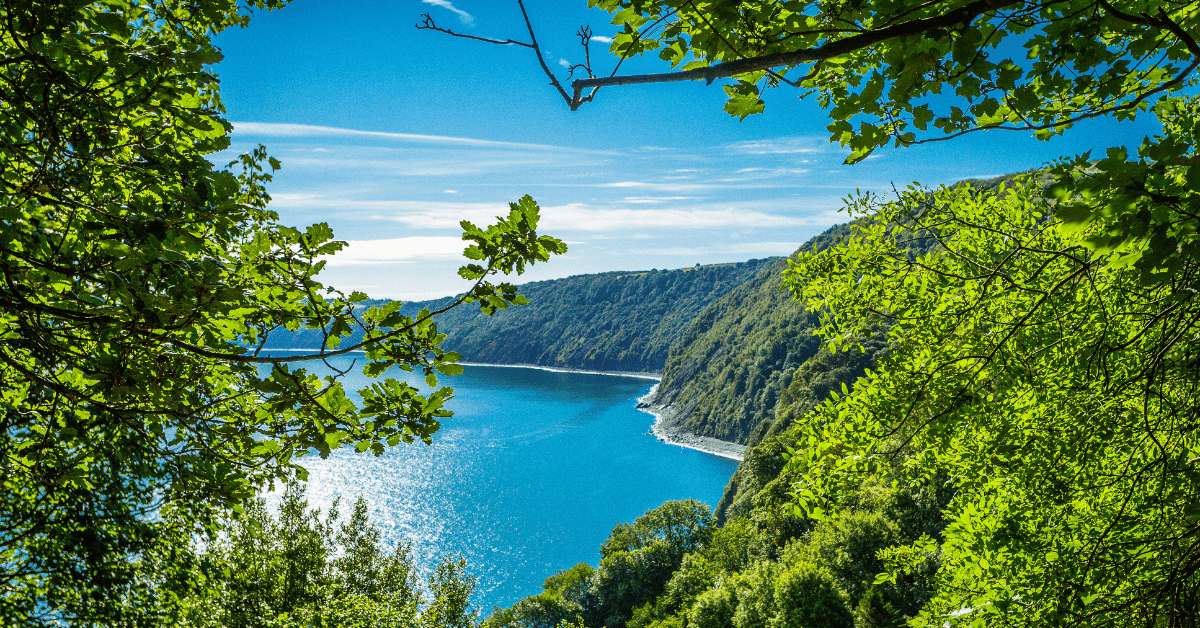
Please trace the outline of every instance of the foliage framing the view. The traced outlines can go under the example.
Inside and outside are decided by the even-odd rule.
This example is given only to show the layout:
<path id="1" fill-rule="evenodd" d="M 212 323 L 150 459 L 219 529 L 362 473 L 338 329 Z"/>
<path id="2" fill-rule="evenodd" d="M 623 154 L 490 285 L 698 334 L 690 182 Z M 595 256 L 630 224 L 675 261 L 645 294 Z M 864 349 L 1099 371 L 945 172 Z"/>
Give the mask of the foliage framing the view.
<path id="1" fill-rule="evenodd" d="M 892 355 L 849 394 L 817 408 L 798 437 L 791 465 L 801 475 L 799 505 L 809 517 L 835 516 L 840 493 L 882 471 L 899 482 L 923 482 L 944 473 L 956 490 L 941 544 L 928 539 L 890 552 L 892 578 L 932 550 L 944 561 L 936 581 L 937 594 L 921 614 L 918 625 L 981 621 L 1037 624 L 1129 622 L 1135 625 L 1186 625 L 1195 618 L 1200 588 L 1200 494 L 1196 491 L 1200 450 L 1195 424 L 1200 384 L 1195 365 L 1200 316 L 1195 299 L 1198 263 L 1190 245 L 1197 195 L 1187 184 L 1195 167 L 1152 158 L 1184 145 L 1184 163 L 1195 151 L 1181 134 L 1194 132 L 1197 108 L 1190 101 L 1163 113 L 1167 135 L 1141 147 L 1148 160 L 1127 163 L 1119 150 L 1095 166 L 1066 162 L 1057 167 L 1056 204 L 1031 180 L 994 192 L 910 189 L 890 204 L 863 197 L 855 207 L 880 219 L 882 224 L 860 227 L 855 238 L 823 254 L 802 257 L 788 273 L 796 295 L 827 310 L 822 336 L 835 347 L 850 345 L 875 322 L 888 321 Z M 884 226 L 908 225 L 938 244 L 931 252 L 913 259 L 895 246 L 905 236 Z M 1140 234 L 1121 225 L 1148 208 L 1154 211 Z M 1131 203 L 1137 185 L 1147 202 Z M 1127 177 L 1127 185 L 1110 185 L 1113 177 Z"/>
<path id="2" fill-rule="evenodd" d="M 621 30 L 609 49 L 620 58 L 657 51 L 659 57 L 684 71 L 676 75 L 655 75 L 656 80 L 735 78 L 727 87 L 726 112 L 742 117 L 763 111 L 762 90 L 784 84 L 817 94 L 819 103 L 829 113 L 831 138 L 852 150 L 848 164 L 860 160 L 888 142 L 899 146 L 944 139 L 983 129 L 1024 129 L 1043 139 L 1060 134 L 1082 120 L 1103 115 L 1127 120 L 1149 110 L 1158 98 L 1185 87 L 1200 58 L 1195 35 L 1200 18 L 1194 2 L 1163 0 L 1069 0 L 1042 2 L 973 0 L 837 3 L 793 1 L 694 2 L 690 0 L 589 0 L 589 4 L 610 11 Z M 616 77 L 577 81 L 576 89 L 623 83 L 635 77 Z"/>
<path id="3" fill-rule="evenodd" d="M 852 212 L 864 217 L 849 240 L 824 253 L 802 255 L 789 274 L 790 287 L 811 311 L 825 313 L 821 336 L 831 354 L 861 346 L 884 330 L 889 344 L 877 368 L 778 435 L 746 456 L 776 480 L 757 484 L 747 516 L 769 526 L 782 489 L 794 490 L 795 502 L 777 516 L 798 523 L 786 536 L 801 537 L 857 517 L 863 487 L 878 483 L 921 490 L 937 484 L 953 491 L 940 526 L 908 542 L 881 545 L 871 558 L 889 565 L 871 584 L 883 588 L 935 568 L 928 602 L 906 608 L 856 591 L 861 583 L 833 578 L 844 600 L 857 605 L 854 618 L 827 612 L 829 625 L 1094 625 L 1193 626 L 1200 615 L 1200 520 L 1196 513 L 1197 445 L 1195 266 L 1200 259 L 1200 159 L 1196 154 L 1197 103 L 1183 95 L 1195 88 L 1200 7 L 1196 2 L 1152 0 L 861 2 L 590 0 L 621 27 L 609 50 L 621 59 L 654 51 L 677 71 L 655 74 L 596 77 L 589 58 L 567 101 L 574 110 L 609 85 L 732 78 L 725 111 L 741 118 L 764 111 L 763 89 L 787 84 L 815 95 L 830 117 L 830 139 L 852 149 L 846 163 L 857 163 L 879 147 L 945 140 L 979 130 L 1019 129 L 1046 140 L 1091 117 L 1127 120 L 1148 112 L 1163 123 L 1163 133 L 1134 151 L 1119 147 L 1062 160 L 1052 168 L 1053 187 L 1036 178 L 995 190 L 910 188 L 892 202 L 868 195 L 852 200 Z M 765 588 L 744 598 L 717 579 L 691 606 L 712 612 L 645 615 L 633 625 L 684 626 L 816 625 L 814 619 L 743 613 L 746 599 L 768 609 L 779 589 Z M 788 442 L 790 463 L 775 466 L 769 458 Z M 933 245 L 924 253 L 907 250 L 913 240 Z"/>
<path id="4" fill-rule="evenodd" d="M 1086 154 L 1054 167 L 1055 186 L 1045 192 L 1033 180 L 998 192 L 910 189 L 892 203 L 867 196 L 853 201 L 851 210 L 867 217 L 850 241 L 822 254 L 803 255 L 789 273 L 792 290 L 826 318 L 821 334 L 833 351 L 856 346 L 884 326 L 891 350 L 876 370 L 804 418 L 786 474 L 798 474 L 796 514 L 834 522 L 846 513 L 841 503 L 871 477 L 917 486 L 944 476 L 955 491 L 944 533 L 880 553 L 893 567 L 876 582 L 894 581 L 936 555 L 941 562 L 932 599 L 911 621 L 917 625 L 1058 624 L 1192 625 L 1199 613 L 1195 425 L 1196 409 L 1194 279 L 1200 162 L 1196 156 L 1197 103 L 1180 96 L 1200 58 L 1196 37 L 1200 10 L 1195 2 L 1132 1 L 861 3 L 753 2 L 719 3 L 593 0 L 623 27 L 611 48 L 620 57 L 658 50 L 661 58 L 701 77 L 735 76 L 726 110 L 740 117 L 762 112 L 761 88 L 787 83 L 816 93 L 831 119 L 831 139 L 851 148 L 850 164 L 888 142 L 901 146 L 987 129 L 1026 129 L 1043 140 L 1097 115 L 1126 120 L 1149 110 L 1164 124 L 1163 135 L 1143 144 L 1136 159 L 1117 147 L 1096 163 Z M 934 242 L 934 251 L 915 257 L 897 244 L 915 238 Z"/>
<path id="5" fill-rule="evenodd" d="M 301 483 L 290 481 L 278 504 L 276 517 L 269 514 L 266 499 L 248 501 L 241 516 L 222 522 L 226 532 L 198 556 L 213 576 L 213 585 L 185 601 L 181 624 L 193 628 L 474 628 L 478 612 L 468 603 L 477 581 L 465 571 L 465 560 L 445 557 L 429 575 L 425 592 L 421 587 L 410 543 L 386 550 L 380 529 L 368 519 L 366 499 L 358 497 L 347 521 L 340 522 L 339 499 L 335 499 L 323 519 L 319 510 L 309 510 Z"/>
<path id="6" fill-rule="evenodd" d="M 315 279 L 329 257 L 344 246 L 324 223 L 299 230 L 279 224 L 264 187 L 280 164 L 260 147 L 219 169 L 206 158 L 231 146 L 211 65 L 222 58 L 210 38 L 224 28 L 247 25 L 251 10 L 281 8 L 283 0 L 109 1 L 0 4 L 0 367 L 0 624 L 37 626 L 63 622 L 159 625 L 198 582 L 179 549 L 213 523 L 214 510 L 236 507 L 267 482 L 289 473 L 298 457 L 348 444 L 380 453 L 386 445 L 430 439 L 453 393 L 436 376 L 460 372 L 428 312 L 402 317 L 398 303 L 368 310 L 357 306 L 367 295 L 329 290 Z M 477 302 L 486 313 L 523 301 L 511 284 L 489 284 L 490 274 L 516 272 L 566 250 L 562 242 L 536 233 L 538 206 L 525 196 L 493 227 L 462 224 L 470 263 L 459 272 L 476 285 L 454 303 Z M 391 367 L 422 371 L 435 391 L 427 395 L 390 377 L 368 387 L 357 405 L 335 376 L 320 378 L 292 364 L 357 349 L 365 352 L 363 372 L 377 377 Z M 273 332 L 320 329 L 323 347 L 313 355 L 269 356 L 257 351 Z M 347 346 L 340 340 L 356 327 L 368 330 L 363 341 Z"/>

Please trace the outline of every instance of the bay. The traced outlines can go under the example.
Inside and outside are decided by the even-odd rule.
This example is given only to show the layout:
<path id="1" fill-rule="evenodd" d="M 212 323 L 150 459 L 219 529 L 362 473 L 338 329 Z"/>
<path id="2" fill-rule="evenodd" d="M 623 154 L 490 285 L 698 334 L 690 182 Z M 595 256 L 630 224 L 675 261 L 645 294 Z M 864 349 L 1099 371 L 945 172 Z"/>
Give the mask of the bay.
<path id="1" fill-rule="evenodd" d="M 616 523 L 629 522 L 667 500 L 694 498 L 714 507 L 738 462 L 661 442 L 649 432 L 654 417 L 635 408 L 637 399 L 646 394 L 655 382 L 647 378 L 514 367 L 466 366 L 464 374 L 442 380 L 456 391 L 449 405 L 456 415 L 444 420 L 431 445 L 416 443 L 389 448 L 381 457 L 339 448 L 326 461 L 312 455 L 300 461 L 309 471 L 307 494 L 310 506 L 327 512 L 335 497 L 340 496 L 343 516 L 359 494 L 368 499 L 371 518 L 381 529 L 388 548 L 410 541 L 420 573 L 428 574 L 445 555 L 462 555 L 479 582 L 473 601 L 486 613 L 538 592 L 545 577 L 583 561 L 597 565 L 599 547 Z M 422 377 L 398 371 L 386 375 L 426 389 Z M 353 372 L 344 380 L 348 391 L 364 387 L 368 379 Z M 329 361 L 338 369 L 350 367 L 352 358 L 342 357 Z"/>

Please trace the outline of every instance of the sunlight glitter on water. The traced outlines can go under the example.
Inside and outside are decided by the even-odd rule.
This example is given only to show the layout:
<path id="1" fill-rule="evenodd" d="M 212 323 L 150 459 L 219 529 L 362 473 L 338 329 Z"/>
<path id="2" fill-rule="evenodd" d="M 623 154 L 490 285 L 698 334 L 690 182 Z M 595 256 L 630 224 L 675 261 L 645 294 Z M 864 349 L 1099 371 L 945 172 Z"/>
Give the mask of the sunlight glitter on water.
<path id="1" fill-rule="evenodd" d="M 695 498 L 715 506 L 737 462 L 663 443 L 647 433 L 652 417 L 635 409 L 636 401 L 654 382 L 639 378 L 506 367 L 468 366 L 464 374 L 442 382 L 455 388 L 457 397 L 448 404 L 457 415 L 444 421 L 431 446 L 418 443 L 390 448 L 381 457 L 339 449 L 326 460 L 311 456 L 301 462 L 309 470 L 308 497 L 310 505 L 327 511 L 335 496 L 341 495 L 343 515 L 358 494 L 364 496 L 389 548 L 410 541 L 421 573 L 427 573 L 447 554 L 462 554 L 479 581 L 474 600 L 486 613 L 494 604 L 503 606 L 540 591 L 541 582 L 555 571 L 584 561 L 596 565 L 600 545 L 617 522 L 629 521 L 669 499 Z M 402 372 L 388 375 L 417 386 L 419 379 Z M 346 383 L 348 389 L 362 388 L 367 380 L 359 375 Z"/>

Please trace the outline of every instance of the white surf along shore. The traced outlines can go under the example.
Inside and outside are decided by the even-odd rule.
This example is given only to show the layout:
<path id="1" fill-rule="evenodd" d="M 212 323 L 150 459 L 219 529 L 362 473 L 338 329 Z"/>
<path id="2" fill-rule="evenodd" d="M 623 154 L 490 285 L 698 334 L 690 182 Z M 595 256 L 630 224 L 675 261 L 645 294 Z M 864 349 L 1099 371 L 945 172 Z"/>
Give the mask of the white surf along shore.
<path id="1" fill-rule="evenodd" d="M 659 384 L 655 384 L 647 394 L 639 399 L 638 409 L 655 417 L 652 429 L 653 434 L 666 443 L 692 449 L 727 458 L 742 461 L 746 449 L 745 445 L 690 433 L 669 424 L 677 411 L 669 406 L 657 406 L 651 404 Z"/>
<path id="2" fill-rule="evenodd" d="M 652 415 L 655 419 L 651 427 L 651 433 L 664 443 L 700 451 L 721 457 L 742 461 L 746 446 L 741 444 L 694 434 L 669 425 L 676 411 L 668 406 L 656 406 L 651 404 L 659 386 L 657 382 L 645 395 L 638 399 L 637 409 Z M 607 375 L 631 377 L 661 381 L 661 376 L 653 373 L 613 371 L 596 371 L 525 364 L 497 364 L 466 362 L 458 362 L 462 365 L 501 368 L 521 368 L 542 370 L 556 372 Z M 309 349 L 270 349 L 269 351 L 312 351 Z M 351 353 L 364 353 L 361 351 L 352 351 Z"/>
<path id="3" fill-rule="evenodd" d="M 668 425 L 675 411 L 671 408 L 652 405 L 651 401 L 656 393 L 662 376 L 652 373 L 613 371 L 594 371 L 523 364 L 495 364 L 459 362 L 467 366 L 505 367 L 537 369 L 555 372 L 594 374 L 633 377 L 655 380 L 654 386 L 642 397 L 638 399 L 637 409 L 652 415 L 655 419 L 651 427 L 652 434 L 665 443 L 696 450 L 722 457 L 741 461 L 747 446 L 710 437 L 697 435 Z"/>

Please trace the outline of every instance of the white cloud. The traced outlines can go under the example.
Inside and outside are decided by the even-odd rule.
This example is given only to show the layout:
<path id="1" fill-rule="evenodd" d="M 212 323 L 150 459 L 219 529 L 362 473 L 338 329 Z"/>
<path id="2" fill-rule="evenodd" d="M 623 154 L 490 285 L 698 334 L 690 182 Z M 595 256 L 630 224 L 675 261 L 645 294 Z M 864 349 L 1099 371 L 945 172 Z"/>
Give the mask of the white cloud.
<path id="1" fill-rule="evenodd" d="M 454 195 L 459 194 L 459 191 L 455 190 L 447 189 L 442 192 L 446 194 L 450 194 Z"/>
<path id="2" fill-rule="evenodd" d="M 370 170 L 380 171 L 393 176 L 434 177 L 459 177 L 509 169 L 522 166 L 543 166 L 547 164 L 546 160 L 513 159 L 501 160 L 474 160 L 470 159 L 439 161 L 433 160 L 343 159 L 338 158 L 320 159 L 291 158 L 283 160 L 284 167 L 298 168 L 302 167 L 319 168 L 326 171 L 341 170 L 349 170 L 361 173 Z"/>
<path id="3" fill-rule="evenodd" d="M 350 240 L 347 247 L 333 256 L 327 259 L 327 267 L 354 265 L 392 263 L 408 263 L 419 260 L 460 258 L 466 244 L 460 237 L 410 237 L 375 240 Z"/>
<path id="4" fill-rule="evenodd" d="M 801 243 L 797 242 L 750 242 L 700 247 L 673 247 L 654 249 L 639 249 L 639 253 L 654 255 L 695 258 L 710 257 L 715 254 L 740 255 L 760 258 L 774 256 L 784 256 L 789 255 L 799 248 Z"/>
<path id="5" fill-rule="evenodd" d="M 673 231 L 691 229 L 774 228 L 831 224 L 835 221 L 831 209 L 810 202 L 798 202 L 790 198 L 732 203 L 710 203 L 686 208 L 626 207 L 618 200 L 615 206 L 596 206 L 580 203 L 542 206 L 539 230 L 549 233 L 576 232 L 602 232 L 625 233 L 636 230 L 668 229 Z M 480 226 L 492 223 L 496 216 L 507 215 L 507 203 L 480 203 L 395 200 L 391 201 L 356 201 L 309 194 L 273 194 L 272 208 L 335 210 L 344 218 L 383 220 L 402 224 L 410 229 L 459 231 L 459 220 L 469 220 Z M 784 208 L 787 213 L 775 213 Z M 799 203 L 802 211 L 795 211 Z"/>
<path id="6" fill-rule="evenodd" d="M 281 137 L 371 137 L 398 140 L 405 142 L 459 146 L 508 148 L 543 150 L 575 150 L 550 145 L 518 143 L 486 140 L 470 138 L 358 130 L 332 127 L 284 123 L 232 122 L 235 135 L 247 135 Z"/>
<path id="7" fill-rule="evenodd" d="M 680 183 L 640 181 L 621 181 L 606 183 L 594 184 L 593 187 L 605 188 L 634 189 L 663 192 L 691 192 L 733 187 L 725 184 L 735 180 L 712 180 L 702 183 Z"/>
<path id="8" fill-rule="evenodd" d="M 673 183 L 638 181 L 618 181 L 608 183 L 596 184 L 595 187 L 606 188 L 624 188 L 641 189 L 659 191 L 684 191 L 709 189 L 715 186 L 711 183 Z"/>
<path id="9" fill-rule="evenodd" d="M 592 41 L 596 41 L 604 43 L 610 43 L 614 40 L 610 37 L 598 35 L 593 35 L 591 38 Z"/>
<path id="10" fill-rule="evenodd" d="M 569 69 L 571 66 L 571 64 L 568 60 L 564 58 L 560 58 L 558 63 L 561 67 Z"/>
<path id="11" fill-rule="evenodd" d="M 284 194 L 272 194 L 271 208 L 275 209 L 296 210 L 336 210 L 341 218 L 393 220 L 404 223 L 414 228 L 458 230 L 460 220 L 470 220 L 477 223 L 491 223 L 496 216 L 506 215 L 509 210 L 507 203 L 475 203 L 444 201 L 376 200 L 356 200 L 313 194 Z"/>
<path id="12" fill-rule="evenodd" d="M 624 197 L 621 202 L 633 204 L 658 204 L 671 201 L 690 200 L 694 200 L 699 197 L 675 196 L 670 197 Z"/>
<path id="13" fill-rule="evenodd" d="M 739 174 L 746 176 L 737 176 L 715 179 L 716 182 L 735 183 L 739 182 L 762 181 L 770 178 L 794 175 L 809 173 L 809 169 L 795 168 L 747 168 L 735 171 L 734 175 Z"/>
<path id="14" fill-rule="evenodd" d="M 824 138 L 812 137 L 787 137 L 772 139 L 744 141 L 726 145 L 727 150 L 736 154 L 767 155 L 799 154 L 823 152 L 829 149 L 828 141 Z"/>
<path id="15" fill-rule="evenodd" d="M 453 4 L 447 0 L 422 0 L 423 3 L 444 8 L 456 14 L 464 25 L 470 26 L 473 25 L 474 19 L 470 14 L 453 6 Z"/>
<path id="16" fill-rule="evenodd" d="M 674 230 L 689 229 L 752 227 L 781 227 L 809 224 L 807 219 L 774 214 L 738 207 L 674 209 L 658 208 L 642 208 L 638 209 L 593 207 L 582 204 L 569 204 L 542 208 L 542 228 L 549 232 L 560 230 L 624 232 L 657 228 Z"/>

